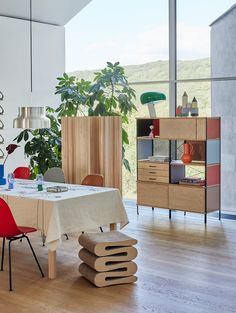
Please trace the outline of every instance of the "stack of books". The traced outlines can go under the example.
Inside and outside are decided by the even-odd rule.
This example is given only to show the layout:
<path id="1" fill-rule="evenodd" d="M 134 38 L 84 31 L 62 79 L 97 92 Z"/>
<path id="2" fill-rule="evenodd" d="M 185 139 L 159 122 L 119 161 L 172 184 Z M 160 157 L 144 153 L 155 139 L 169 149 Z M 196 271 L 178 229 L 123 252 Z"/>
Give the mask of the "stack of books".
<path id="1" fill-rule="evenodd" d="M 205 180 L 201 179 L 202 178 L 189 177 L 185 177 L 179 181 L 179 184 L 189 185 L 198 186 L 205 186 Z"/>

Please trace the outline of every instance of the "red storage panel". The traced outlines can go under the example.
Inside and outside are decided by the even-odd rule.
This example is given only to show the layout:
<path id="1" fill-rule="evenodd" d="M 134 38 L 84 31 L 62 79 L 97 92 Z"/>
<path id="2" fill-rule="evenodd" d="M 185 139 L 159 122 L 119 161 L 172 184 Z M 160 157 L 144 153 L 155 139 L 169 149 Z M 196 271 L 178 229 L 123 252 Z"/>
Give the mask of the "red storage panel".
<path id="1" fill-rule="evenodd" d="M 219 164 L 217 165 L 207 166 L 207 180 L 206 182 L 207 186 L 217 185 L 220 184 L 220 166 Z"/>
<path id="2" fill-rule="evenodd" d="M 220 138 L 220 119 L 218 118 L 207 118 L 207 139 L 216 139 Z"/>

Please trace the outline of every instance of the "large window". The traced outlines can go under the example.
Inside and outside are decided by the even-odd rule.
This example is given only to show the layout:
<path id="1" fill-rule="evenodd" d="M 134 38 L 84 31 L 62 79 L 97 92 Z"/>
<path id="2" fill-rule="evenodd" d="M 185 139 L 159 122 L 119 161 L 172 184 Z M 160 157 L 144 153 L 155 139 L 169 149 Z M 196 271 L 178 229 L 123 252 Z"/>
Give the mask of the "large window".
<path id="1" fill-rule="evenodd" d="M 108 0 L 92 0 L 66 27 L 66 68 L 67 72 L 95 69 L 99 69 L 105 66 L 107 61 L 114 62 L 118 61 L 123 65 L 133 66 L 127 69 L 131 80 L 136 81 L 168 80 L 168 1 L 164 0 L 146 0 L 121 0 L 117 2 Z"/>
<path id="2" fill-rule="evenodd" d="M 130 144 L 127 148 L 127 156 L 131 165 L 132 173 L 124 172 L 124 195 L 130 196 L 135 194 L 136 178 L 135 116 L 148 116 L 147 108 L 141 105 L 139 98 L 142 93 L 148 91 L 163 91 L 167 96 L 167 100 L 157 107 L 157 113 L 159 117 L 174 115 L 176 106 L 181 105 L 184 91 L 188 94 L 190 103 L 195 96 L 199 104 L 199 116 L 222 116 L 223 151 L 222 156 L 222 176 L 226 180 L 223 184 L 223 194 L 227 195 L 227 190 L 235 186 L 236 174 L 236 166 L 230 166 L 231 172 L 228 176 L 229 167 L 225 166 L 229 159 L 232 164 L 236 164 L 236 157 L 234 150 L 235 126 L 231 127 L 230 135 L 226 125 L 233 125 L 236 115 L 234 111 L 236 94 L 235 90 L 236 74 L 235 56 L 236 52 L 236 4 L 235 0 L 200 0 L 196 1 L 182 0 L 121 0 L 117 2 L 106 0 L 92 0 L 86 8 L 66 26 L 66 70 L 86 79 L 92 79 L 94 70 L 105 67 L 107 61 L 115 62 L 119 61 L 125 68 L 126 74 L 137 94 L 136 104 L 139 111 L 131 119 L 127 128 L 130 138 Z M 223 206 L 227 203 L 227 207 L 236 207 L 236 197 L 230 197 L 228 202 L 223 198 Z"/>
<path id="3" fill-rule="evenodd" d="M 213 22 L 230 8 L 235 2 L 235 0 L 200 0 L 196 1 L 182 0 L 177 0 L 177 61 L 178 59 L 177 68 L 177 78 L 180 79 L 203 78 L 211 78 L 211 32 L 212 26 L 210 26 Z M 227 47 L 225 47 L 226 51 Z"/>

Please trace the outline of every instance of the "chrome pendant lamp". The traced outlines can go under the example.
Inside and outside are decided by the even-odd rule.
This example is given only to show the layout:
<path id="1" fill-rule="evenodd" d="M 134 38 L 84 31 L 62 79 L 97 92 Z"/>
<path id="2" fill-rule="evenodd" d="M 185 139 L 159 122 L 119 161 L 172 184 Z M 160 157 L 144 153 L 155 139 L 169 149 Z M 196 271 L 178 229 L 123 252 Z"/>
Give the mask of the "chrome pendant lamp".
<path id="1" fill-rule="evenodd" d="M 44 107 L 23 106 L 18 108 L 18 116 L 13 121 L 13 127 L 16 128 L 30 128 L 34 129 L 43 128 L 50 128 L 50 120 L 46 115 L 46 111 L 45 107 Z M 31 98 L 32 100 L 33 84 L 33 80 L 32 76 L 33 68 L 33 55 L 32 51 L 33 47 L 32 36 L 32 0 L 30 0 L 30 88 Z"/>

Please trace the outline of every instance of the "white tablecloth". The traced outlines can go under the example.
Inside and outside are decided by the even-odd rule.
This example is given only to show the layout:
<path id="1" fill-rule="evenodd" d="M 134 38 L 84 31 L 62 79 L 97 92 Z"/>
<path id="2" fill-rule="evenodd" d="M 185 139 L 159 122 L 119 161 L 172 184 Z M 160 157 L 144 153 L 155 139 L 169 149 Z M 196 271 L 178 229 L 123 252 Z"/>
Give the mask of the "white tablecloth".
<path id="1" fill-rule="evenodd" d="M 37 186 L 35 181 L 25 180 L 17 180 L 13 190 L 8 190 L 5 185 L 0 187 L 0 195 L 9 205 L 16 221 L 18 225 L 35 227 L 46 235 L 46 246 L 52 251 L 56 249 L 61 240 L 61 234 L 73 232 L 80 232 L 96 228 L 113 223 L 120 223 L 121 228 L 125 226 L 128 222 L 128 218 L 124 207 L 120 193 L 118 189 L 64 184 L 52 183 L 44 182 L 44 191 L 37 191 Z M 50 193 L 46 192 L 46 187 L 57 185 L 67 186 L 69 190 L 65 192 L 57 193 Z"/>

